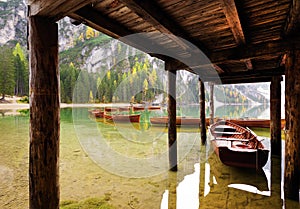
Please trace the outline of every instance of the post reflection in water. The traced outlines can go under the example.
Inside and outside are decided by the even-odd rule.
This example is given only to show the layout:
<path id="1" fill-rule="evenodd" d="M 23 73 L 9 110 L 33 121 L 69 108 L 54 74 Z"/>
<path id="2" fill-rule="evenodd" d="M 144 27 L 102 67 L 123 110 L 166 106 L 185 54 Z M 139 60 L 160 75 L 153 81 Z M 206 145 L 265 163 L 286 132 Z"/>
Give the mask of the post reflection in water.
<path id="1" fill-rule="evenodd" d="M 161 204 L 161 209 L 187 209 L 185 208 L 194 209 L 198 209 L 199 207 L 199 186 L 200 168 L 200 164 L 196 163 L 194 166 L 195 169 L 193 173 L 186 176 L 184 178 L 180 183 L 177 178 L 177 173 L 173 172 L 169 172 L 168 181 L 168 189 L 166 189 L 163 195 L 162 201 Z"/>
<path id="2" fill-rule="evenodd" d="M 161 209 L 177 209 L 220 208 L 263 208 L 267 205 L 271 208 L 284 208 L 282 201 L 283 197 L 280 195 L 282 190 L 280 173 L 281 167 L 277 158 L 273 159 L 274 165 L 272 164 L 270 158 L 266 165 L 260 170 L 240 168 L 230 167 L 222 164 L 217 156 L 214 153 L 210 155 L 206 154 L 206 159 L 204 162 L 200 161 L 194 164 L 194 172 L 183 177 L 180 169 L 177 173 L 169 172 L 168 181 L 168 185 L 162 196 Z M 265 139 L 266 146 L 269 146 L 270 139 Z"/>
<path id="3" fill-rule="evenodd" d="M 160 198 L 161 202 L 159 204 L 161 209 L 194 209 L 201 208 L 265 208 L 266 204 L 272 208 L 282 208 L 281 191 L 282 191 L 280 174 L 281 166 L 277 163 L 276 159 L 268 160 L 267 164 L 262 169 L 258 171 L 251 169 L 229 167 L 221 163 L 219 159 L 212 150 L 209 142 L 203 146 L 200 143 L 200 137 L 199 128 L 184 127 L 177 127 L 178 153 L 180 157 L 178 168 L 178 172 L 167 172 L 166 187 L 161 189 Z M 158 126 L 152 126 L 144 122 L 132 125 L 124 124 L 114 124 L 118 130 L 131 130 L 129 131 L 122 131 L 131 142 L 139 142 L 140 145 L 150 141 L 157 136 L 164 142 L 167 137 L 166 127 Z M 264 130 L 256 130 L 258 135 L 269 136 L 269 129 Z M 270 149 L 270 139 L 266 137 L 263 142 L 266 148 Z M 155 147 L 156 149 L 165 147 L 165 143 L 159 144 L 160 141 L 155 141 Z M 144 137 L 134 137 L 132 130 L 138 131 Z M 112 138 L 109 137 L 111 146 L 114 146 Z M 257 112 L 261 108 L 252 108 Z M 120 137 L 117 138 L 116 142 L 120 142 Z M 190 115 L 195 115 L 193 111 Z M 152 153 L 157 153 L 154 149 Z M 145 153 L 145 146 L 143 150 Z"/>

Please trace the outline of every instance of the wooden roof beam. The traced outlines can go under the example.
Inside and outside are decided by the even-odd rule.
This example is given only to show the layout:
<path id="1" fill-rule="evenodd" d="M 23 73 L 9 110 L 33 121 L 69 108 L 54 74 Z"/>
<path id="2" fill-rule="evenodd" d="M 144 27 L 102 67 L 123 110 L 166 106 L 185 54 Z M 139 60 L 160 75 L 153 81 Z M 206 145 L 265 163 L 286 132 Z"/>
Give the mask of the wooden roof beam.
<path id="1" fill-rule="evenodd" d="M 235 2 L 234 0 L 220 0 L 221 5 L 229 26 L 232 32 L 236 42 L 239 45 L 244 45 L 246 44 L 246 40 L 240 19 Z M 253 70 L 253 67 L 251 59 L 247 59 L 244 61 L 248 70 Z"/>
<path id="2" fill-rule="evenodd" d="M 135 32 L 129 30 L 125 27 L 114 20 L 104 16 L 100 13 L 95 10 L 91 7 L 90 6 L 86 6 L 86 7 L 81 8 L 68 15 L 71 18 L 90 26 L 91 27 L 112 37 L 113 38 L 117 39 L 123 36 L 126 36 L 131 34 Z"/>
<path id="3" fill-rule="evenodd" d="M 152 3 L 150 9 L 148 5 L 147 10 L 143 7 L 144 6 L 148 3 L 145 1 L 140 2 L 144 5 L 140 5 L 137 0 L 119 0 L 124 4 L 131 10 L 135 13 L 139 15 L 142 19 L 154 26 L 154 27 L 162 33 L 166 34 L 170 34 L 173 35 L 173 34 L 165 25 L 166 25 L 170 24 L 168 22 L 164 25 L 163 26 L 160 22 L 160 20 L 156 19 L 152 14 L 151 15 L 148 10 L 152 10 L 151 9 L 152 5 Z M 176 36 L 172 37 L 168 37 L 171 39 L 175 42 L 181 47 L 185 50 L 185 49 L 189 48 L 187 44 L 182 40 Z M 158 17 L 161 18 L 163 17 Z"/>
<path id="4" fill-rule="evenodd" d="M 263 78 L 262 79 L 268 78 L 272 78 L 272 76 L 280 75 L 284 75 L 285 71 L 285 68 L 283 67 L 278 67 L 280 68 L 275 68 L 266 70 L 246 71 L 242 72 L 227 74 L 220 75 L 219 77 L 211 77 L 207 76 L 205 81 L 210 82 L 216 81 L 218 82 L 221 80 L 222 83 L 246 83 L 251 80 L 253 80 L 255 83 L 255 79 Z"/>
<path id="5" fill-rule="evenodd" d="M 150 53 L 152 52 L 151 48 L 159 48 L 159 46 L 154 43 L 150 43 L 146 38 L 137 36 L 126 38 L 126 36 L 129 36 L 135 33 L 135 32 L 128 29 L 114 20 L 108 17 L 102 15 L 102 14 L 95 10 L 90 6 L 86 6 L 79 9 L 73 13 L 69 14 L 68 16 L 76 21 L 81 22 L 113 38 L 118 39 L 125 37 L 121 41 L 146 53 L 148 53 L 152 56 L 164 60 L 168 58 L 162 54 Z M 130 40 L 134 38 L 136 40 Z M 172 55 L 172 52 L 168 53 Z"/>
<path id="6" fill-rule="evenodd" d="M 277 56 L 282 55 L 287 51 L 293 46 L 297 46 L 300 47 L 300 41 L 295 39 L 290 39 L 288 40 L 279 40 L 262 43 L 256 44 L 249 44 L 231 49 L 221 50 L 223 51 L 217 51 L 209 55 L 210 61 L 215 64 L 225 63 L 228 62 L 239 60 L 251 59 L 269 56 Z"/>
<path id="7" fill-rule="evenodd" d="M 245 37 L 240 20 L 236 6 L 235 1 L 233 0 L 220 0 L 221 5 L 226 18 L 229 26 L 238 45 L 241 45 L 246 44 L 246 41 Z"/>
<path id="8" fill-rule="evenodd" d="M 200 49 L 202 51 L 205 53 L 209 52 L 208 51 L 203 43 L 190 37 L 190 35 L 185 32 L 184 28 L 182 28 L 174 21 L 166 13 L 161 10 L 155 1 L 151 0 L 119 0 L 130 9 L 137 14 L 146 21 L 150 23 L 158 30 L 162 33 L 169 34 L 180 37 L 190 42 Z M 184 46 L 186 50 L 186 43 L 179 39 L 176 39 L 178 40 L 173 40 L 181 46 Z"/>
<path id="9" fill-rule="evenodd" d="M 293 0 L 290 9 L 289 14 L 286 21 L 284 29 L 284 36 L 291 36 L 295 31 L 300 30 L 300 1 L 298 0 Z"/>
<path id="10" fill-rule="evenodd" d="M 96 0 L 30 0 L 28 1 L 29 9 L 29 16 L 40 16 L 47 17 L 53 21 L 57 21 L 68 15 L 68 14 L 73 12 L 86 5 L 90 4 Z"/>

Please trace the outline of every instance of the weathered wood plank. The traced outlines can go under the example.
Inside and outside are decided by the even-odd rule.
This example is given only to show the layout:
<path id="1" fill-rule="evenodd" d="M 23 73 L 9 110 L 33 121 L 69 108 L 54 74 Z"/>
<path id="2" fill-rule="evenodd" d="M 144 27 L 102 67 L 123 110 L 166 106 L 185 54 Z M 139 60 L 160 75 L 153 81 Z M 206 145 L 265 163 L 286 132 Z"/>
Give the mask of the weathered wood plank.
<path id="1" fill-rule="evenodd" d="M 274 76 L 272 79 L 270 87 L 270 122 L 271 142 L 271 151 L 272 155 L 276 155 L 281 156 L 281 85 L 280 83 L 282 79 L 281 76 Z"/>
<path id="2" fill-rule="evenodd" d="M 230 27 L 234 37 L 236 41 L 239 45 L 247 43 L 246 42 L 245 36 L 244 34 L 240 20 L 236 6 L 234 0 L 220 0 L 223 10 L 229 26 Z"/>
<path id="3" fill-rule="evenodd" d="M 58 28 L 57 24 L 48 21 L 40 17 L 29 17 L 29 39 L 30 61 L 30 143 L 29 166 L 29 199 L 31 209 L 43 208 L 44 209 L 50 209 L 59 208 L 59 154 L 60 118 L 59 89 L 58 49 Z"/>
<path id="4" fill-rule="evenodd" d="M 174 41 L 181 47 L 184 49 L 188 49 L 189 47 L 181 38 L 188 40 L 194 44 L 199 48 L 204 51 L 207 51 L 205 46 L 204 45 L 204 44 L 197 40 L 193 40 L 185 31 L 183 28 L 182 28 L 164 12 L 160 10 L 159 6 L 155 4 L 155 2 L 147 0 L 139 1 L 141 0 L 121 0 L 126 6 L 136 13 L 147 22 L 148 22 L 160 31 L 162 33 L 175 35 L 170 37 Z M 180 38 L 177 37 L 182 37 Z"/>
<path id="5" fill-rule="evenodd" d="M 300 93 L 300 50 L 290 50 L 287 56 L 286 67 L 286 82 L 285 109 L 287 117 L 286 120 L 285 143 L 285 162 L 284 181 L 284 185 L 285 197 L 299 201 L 299 192 L 300 160 L 300 113 L 299 109 Z"/>
<path id="6" fill-rule="evenodd" d="M 80 8 L 93 2 L 93 0 L 40 0 L 36 1 L 33 1 L 29 2 L 30 9 L 29 14 L 29 16 L 43 16 L 48 18 L 54 21 L 56 21 L 64 17 Z"/>
<path id="7" fill-rule="evenodd" d="M 169 155 L 169 162 L 170 170 L 175 171 L 177 171 L 177 163 L 178 165 L 177 158 L 177 140 L 176 119 L 176 69 L 172 69 L 175 67 L 172 65 L 172 61 L 166 61 L 165 64 L 165 69 L 167 70 L 168 74 L 168 135 Z"/>
<path id="8" fill-rule="evenodd" d="M 299 29 L 300 29 L 300 1 L 298 0 L 293 0 L 292 3 L 292 5 L 290 9 L 289 15 L 288 15 L 284 30 L 284 34 L 287 36 L 292 35 L 290 34 L 294 32 Z"/>

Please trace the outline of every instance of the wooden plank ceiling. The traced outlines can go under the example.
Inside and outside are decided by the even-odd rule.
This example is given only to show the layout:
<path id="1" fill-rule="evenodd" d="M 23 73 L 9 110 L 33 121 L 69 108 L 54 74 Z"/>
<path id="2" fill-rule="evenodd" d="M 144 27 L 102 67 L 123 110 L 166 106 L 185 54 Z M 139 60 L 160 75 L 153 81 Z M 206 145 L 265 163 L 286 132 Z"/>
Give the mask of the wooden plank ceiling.
<path id="1" fill-rule="evenodd" d="M 214 81 L 216 76 L 207 69 L 214 68 L 223 83 L 233 83 L 267 81 L 274 75 L 284 75 L 283 65 L 286 53 L 290 47 L 299 47 L 300 11 L 300 0 L 294 0 L 160 0 L 97 0 L 92 1 L 74 0 L 70 1 L 62 0 L 53 1 L 36 0 L 29 2 L 32 15 L 40 15 L 48 17 L 55 21 L 65 16 L 69 17 L 94 28 L 108 35 L 121 40 L 129 44 L 163 60 L 167 60 L 171 57 L 176 60 L 174 70 L 185 69 L 198 74 L 206 81 Z M 203 53 L 210 59 L 208 61 Z M 139 35 L 136 33 L 145 33 Z"/>

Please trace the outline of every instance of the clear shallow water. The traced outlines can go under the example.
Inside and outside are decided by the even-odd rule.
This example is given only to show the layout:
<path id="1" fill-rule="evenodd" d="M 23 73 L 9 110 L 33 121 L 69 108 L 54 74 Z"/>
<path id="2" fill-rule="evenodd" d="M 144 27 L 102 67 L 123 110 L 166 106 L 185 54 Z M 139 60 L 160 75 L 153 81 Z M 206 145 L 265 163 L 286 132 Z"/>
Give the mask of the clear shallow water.
<path id="1" fill-rule="evenodd" d="M 146 123 L 136 124 L 123 124 L 113 125 L 100 120 L 96 121 L 88 117 L 87 108 L 78 108 L 74 109 L 61 109 L 60 175 L 61 201 L 72 200 L 81 200 L 93 197 L 109 197 L 109 202 L 117 208 L 159 208 L 163 209 L 178 208 L 190 209 L 197 208 L 267 208 L 281 208 L 281 183 L 280 176 L 281 172 L 279 160 L 275 158 L 272 164 L 268 162 L 263 171 L 258 173 L 253 171 L 228 167 L 222 164 L 209 147 L 200 146 L 200 134 L 197 128 L 182 127 L 178 129 L 178 155 L 180 160 L 178 172 L 167 172 L 167 131 L 165 127 L 152 126 Z M 0 208 L 28 208 L 28 114 L 25 110 L 20 116 L 0 116 L 0 126 L 2 131 L 0 142 Z M 182 114 L 189 115 L 195 115 L 194 110 L 186 109 Z M 150 112 L 146 119 L 152 115 L 160 115 L 166 112 Z M 293 208 L 298 207 L 296 203 L 288 202 Z M 268 129 L 259 135 L 268 135 Z M 269 146 L 266 138 L 265 143 Z"/>

